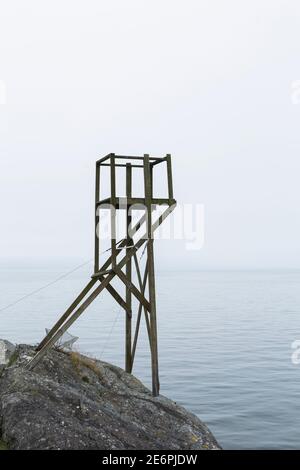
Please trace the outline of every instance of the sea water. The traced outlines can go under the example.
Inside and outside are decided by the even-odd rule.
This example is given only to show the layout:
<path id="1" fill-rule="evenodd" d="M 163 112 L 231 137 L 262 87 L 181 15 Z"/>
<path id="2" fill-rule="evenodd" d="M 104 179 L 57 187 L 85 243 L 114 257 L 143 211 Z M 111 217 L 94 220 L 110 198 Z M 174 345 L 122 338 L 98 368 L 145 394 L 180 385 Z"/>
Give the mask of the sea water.
<path id="1" fill-rule="evenodd" d="M 300 338 L 300 271 L 279 271 L 157 271 L 156 277 L 161 393 L 181 404 L 194 413 L 207 424 L 224 449 L 299 449 L 300 435 L 300 366 L 292 361 L 292 343 Z M 23 262 L 19 264 L 6 262 L 0 267 L 0 337 L 19 343 L 36 343 L 42 339 L 46 328 L 51 327 L 89 280 L 91 264 L 87 264 L 75 272 L 42 290 L 40 288 L 50 283 L 73 266 L 72 261 L 65 265 L 50 263 Z M 120 366 L 124 367 L 124 312 L 113 300 L 107 292 L 103 292 L 70 329 L 70 333 L 79 337 L 74 346 L 80 351 Z M 149 348 L 143 316 L 133 373 L 147 385 L 151 386 L 150 361 Z M 34 291 L 38 292 L 14 303 Z"/>

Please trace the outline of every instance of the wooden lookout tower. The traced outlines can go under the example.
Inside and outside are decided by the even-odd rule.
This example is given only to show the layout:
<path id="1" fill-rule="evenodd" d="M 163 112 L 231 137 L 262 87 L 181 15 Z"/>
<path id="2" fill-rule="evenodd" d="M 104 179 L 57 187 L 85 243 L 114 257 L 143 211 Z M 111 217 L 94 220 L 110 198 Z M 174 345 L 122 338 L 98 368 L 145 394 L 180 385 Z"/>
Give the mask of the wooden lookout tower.
<path id="1" fill-rule="evenodd" d="M 94 271 L 89 282 L 66 311 L 59 319 L 38 346 L 36 354 L 27 365 L 31 370 L 44 355 L 61 337 L 103 290 L 107 290 L 115 300 L 125 311 L 125 370 L 131 374 L 134 360 L 142 313 L 144 313 L 151 354 L 152 376 L 152 391 L 154 396 L 159 395 L 159 383 L 157 333 L 154 257 L 154 233 L 177 205 L 173 195 L 172 171 L 170 154 L 160 158 L 147 155 L 141 156 L 125 156 L 110 154 L 96 161 L 95 214 L 95 238 Z M 110 245 L 108 258 L 100 268 L 100 248 L 99 227 L 101 220 L 100 214 L 102 209 L 110 210 Z M 153 180 L 155 166 L 163 164 L 166 168 L 168 197 L 164 198 L 155 198 Z M 135 170 L 142 173 L 144 192 L 140 197 L 132 197 L 132 175 Z M 118 210 L 126 210 L 126 234 L 117 242 L 116 223 Z M 110 179 L 110 196 L 104 200 L 100 197 L 103 180 L 101 170 L 105 167 L 109 167 Z M 126 195 L 122 197 L 117 194 L 116 173 L 120 169 L 126 173 Z M 111 282 L 116 276 L 125 286 L 125 299 L 113 286 Z M 143 246 L 146 254 L 144 273 L 142 271 L 137 253 Z M 138 300 L 138 308 L 133 335 L 133 326 L 132 295 Z M 141 214 L 140 218 L 134 224 L 132 218 L 133 209 L 138 209 Z M 136 270 L 138 285 L 133 284 L 132 276 L 133 265 Z M 164 206 L 158 216 L 156 216 L 158 206 Z M 140 230 L 143 235 L 138 235 Z"/>

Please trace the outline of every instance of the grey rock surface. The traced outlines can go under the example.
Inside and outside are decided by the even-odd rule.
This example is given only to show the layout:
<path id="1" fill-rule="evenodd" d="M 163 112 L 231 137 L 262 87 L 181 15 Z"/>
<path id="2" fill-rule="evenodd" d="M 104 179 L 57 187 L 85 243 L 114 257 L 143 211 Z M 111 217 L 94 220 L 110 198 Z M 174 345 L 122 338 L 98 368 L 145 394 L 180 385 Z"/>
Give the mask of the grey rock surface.
<path id="1" fill-rule="evenodd" d="M 162 396 L 154 398 L 149 390 L 137 379 L 116 366 L 89 358 L 76 353 L 69 353 L 55 349 L 49 351 L 43 360 L 31 372 L 24 367 L 34 352 L 33 347 L 21 345 L 16 348 L 15 362 L 3 370 L 0 377 L 0 439 L 11 449 L 161 449 L 167 450 L 178 449 L 219 449 L 220 447 L 206 426 L 194 415 L 172 401 Z"/>
<path id="2" fill-rule="evenodd" d="M 0 366 L 8 364 L 15 351 L 16 347 L 16 346 L 9 342 L 9 341 L 2 339 L 0 339 Z"/>

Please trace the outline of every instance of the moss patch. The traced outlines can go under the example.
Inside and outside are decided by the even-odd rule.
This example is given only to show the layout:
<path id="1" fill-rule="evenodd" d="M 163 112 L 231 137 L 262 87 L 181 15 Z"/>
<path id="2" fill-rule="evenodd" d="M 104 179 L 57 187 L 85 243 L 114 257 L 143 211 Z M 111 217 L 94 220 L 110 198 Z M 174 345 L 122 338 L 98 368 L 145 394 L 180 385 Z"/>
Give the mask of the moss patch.
<path id="1" fill-rule="evenodd" d="M 70 355 L 71 361 L 75 369 L 80 376 L 81 374 L 82 369 L 86 368 L 90 370 L 100 378 L 101 378 L 101 372 L 96 362 L 89 358 L 81 356 L 79 353 L 75 352 L 71 352 Z M 85 382 L 86 380 L 83 379 L 84 375 L 82 378 Z"/>
<path id="2" fill-rule="evenodd" d="M 19 356 L 17 352 L 18 351 L 14 351 L 14 352 L 10 358 L 8 363 L 7 366 L 8 367 L 12 366 L 17 360 Z"/>
<path id="3" fill-rule="evenodd" d="M 4 441 L 1 439 L 0 440 L 0 451 L 3 450 L 8 450 L 9 448 L 8 444 Z"/>

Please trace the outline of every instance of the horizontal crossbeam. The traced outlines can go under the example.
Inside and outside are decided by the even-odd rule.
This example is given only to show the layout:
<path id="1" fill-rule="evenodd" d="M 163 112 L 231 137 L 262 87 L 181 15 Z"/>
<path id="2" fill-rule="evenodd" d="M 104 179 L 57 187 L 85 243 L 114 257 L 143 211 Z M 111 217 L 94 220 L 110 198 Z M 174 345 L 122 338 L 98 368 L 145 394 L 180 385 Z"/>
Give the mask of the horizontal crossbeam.
<path id="1" fill-rule="evenodd" d="M 125 198 L 116 197 L 113 203 L 112 198 L 108 197 L 108 198 L 98 201 L 97 204 L 98 208 L 107 205 L 115 207 L 117 209 L 126 209 L 130 206 L 135 206 L 133 205 L 140 206 L 138 205 L 145 207 L 146 203 L 146 199 L 137 197 Z M 150 203 L 154 206 L 161 205 L 171 205 L 176 204 L 176 200 L 167 198 L 152 198 Z"/>

